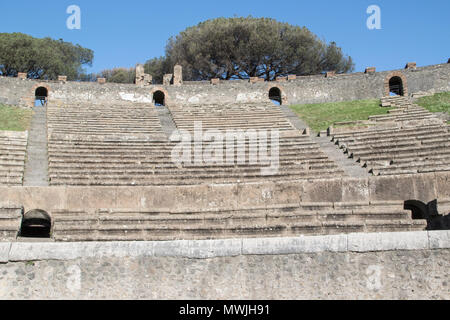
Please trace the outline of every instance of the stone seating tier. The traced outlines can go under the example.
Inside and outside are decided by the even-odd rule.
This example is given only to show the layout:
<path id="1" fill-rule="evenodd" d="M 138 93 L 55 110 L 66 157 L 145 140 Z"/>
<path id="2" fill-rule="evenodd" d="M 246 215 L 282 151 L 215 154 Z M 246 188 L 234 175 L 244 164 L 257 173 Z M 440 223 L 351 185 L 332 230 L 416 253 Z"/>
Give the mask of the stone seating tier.
<path id="1" fill-rule="evenodd" d="M 25 165 L 26 153 L 28 134 L 27 132 L 22 132 L 0 131 L 0 185 L 14 186 L 18 186 L 22 185 Z"/>
<path id="2" fill-rule="evenodd" d="M 2 205 L 0 208 L 0 241 L 11 241 L 17 238 L 20 229 L 23 212 L 23 208 L 18 206 L 12 206 L 10 205 L 6 206 Z"/>
<path id="3" fill-rule="evenodd" d="M 398 107 L 386 115 L 369 117 L 372 121 L 387 122 L 388 124 L 369 129 L 356 129 L 337 133 L 332 135 L 332 140 L 350 157 L 368 169 L 370 174 L 379 175 L 408 174 L 444 171 L 450 171 L 450 132 L 445 124 L 433 114 L 422 108 L 413 104 L 405 97 L 389 97 L 382 99 L 382 104 Z M 396 122 L 396 124 L 389 124 L 390 122 Z"/>
<path id="4" fill-rule="evenodd" d="M 242 237 L 281 236 L 295 236 L 309 234 L 335 234 L 355 232 L 377 232 L 426 230 L 426 220 L 412 220 L 410 211 L 403 210 L 403 202 L 393 204 L 343 203 L 307 203 L 237 209 L 221 209 L 197 211 L 184 210 L 176 211 L 152 211 L 118 210 L 101 209 L 91 213 L 80 211 L 69 211 L 63 210 L 52 212 L 53 221 L 53 236 L 56 241 L 97 241 L 146 240 L 209 239 Z"/>

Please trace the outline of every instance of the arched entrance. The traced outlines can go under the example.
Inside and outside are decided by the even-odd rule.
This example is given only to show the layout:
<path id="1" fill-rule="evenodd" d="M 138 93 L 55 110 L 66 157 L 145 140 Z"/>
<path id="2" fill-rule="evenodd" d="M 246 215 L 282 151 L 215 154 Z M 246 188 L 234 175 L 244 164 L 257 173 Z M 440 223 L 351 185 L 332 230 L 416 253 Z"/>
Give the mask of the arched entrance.
<path id="1" fill-rule="evenodd" d="M 402 72 L 396 71 L 390 73 L 385 77 L 384 82 L 384 96 L 408 96 L 408 89 L 407 80 L 405 76 Z"/>
<path id="2" fill-rule="evenodd" d="M 35 91 L 35 102 L 34 106 L 47 106 L 48 92 L 47 88 L 43 87 L 38 87 Z"/>
<path id="3" fill-rule="evenodd" d="M 153 93 L 153 102 L 155 106 L 165 106 L 166 102 L 166 98 L 164 92 L 163 92 L 159 90 Z"/>
<path id="4" fill-rule="evenodd" d="M 402 79 L 398 76 L 393 76 L 389 81 L 389 92 L 391 96 L 396 96 L 394 95 L 403 96 L 404 94 L 403 83 Z"/>
<path id="5" fill-rule="evenodd" d="M 269 91 L 269 99 L 276 105 L 282 105 L 282 95 L 281 90 L 277 87 L 272 87 Z"/>
<path id="6" fill-rule="evenodd" d="M 22 221 L 20 232 L 20 237 L 31 238 L 50 238 L 51 224 L 51 218 L 48 213 L 42 210 L 32 210 L 24 214 Z"/>

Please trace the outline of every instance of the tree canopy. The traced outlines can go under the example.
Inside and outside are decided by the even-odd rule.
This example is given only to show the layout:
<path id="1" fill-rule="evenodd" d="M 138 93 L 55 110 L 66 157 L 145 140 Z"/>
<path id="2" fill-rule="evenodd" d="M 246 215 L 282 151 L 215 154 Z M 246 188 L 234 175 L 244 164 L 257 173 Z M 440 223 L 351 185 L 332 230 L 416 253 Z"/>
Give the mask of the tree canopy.
<path id="1" fill-rule="evenodd" d="M 90 65 L 91 67 L 94 55 L 93 51 L 71 43 L 62 41 L 62 39 L 56 40 L 49 38 L 35 38 L 25 34 L 19 33 L 0 33 L 0 73 L 5 76 L 15 76 L 20 72 L 27 73 L 29 78 L 37 79 L 56 80 L 58 75 L 66 75 L 69 80 L 77 80 L 83 72 L 83 65 Z"/>
<path id="2" fill-rule="evenodd" d="M 305 27 L 295 26 L 268 18 L 236 18 L 220 18 L 206 21 L 185 30 L 168 41 L 164 57 L 148 60 L 145 66 L 146 72 L 152 74 L 154 79 L 159 82 L 164 73 L 171 73 L 175 64 L 182 64 L 184 80 L 207 80 L 212 78 L 231 79 L 245 79 L 251 77 L 262 77 L 267 80 L 272 80 L 278 77 L 290 74 L 303 75 L 319 74 L 329 71 L 335 71 L 340 74 L 355 70 L 351 57 L 345 55 L 335 42 L 327 43 L 316 36 Z"/>
<path id="3" fill-rule="evenodd" d="M 100 77 L 105 78 L 107 82 L 118 83 L 134 83 L 136 75 L 136 71 L 135 68 L 114 68 L 112 69 L 108 69 L 101 71 L 99 75 L 97 76 Z"/>

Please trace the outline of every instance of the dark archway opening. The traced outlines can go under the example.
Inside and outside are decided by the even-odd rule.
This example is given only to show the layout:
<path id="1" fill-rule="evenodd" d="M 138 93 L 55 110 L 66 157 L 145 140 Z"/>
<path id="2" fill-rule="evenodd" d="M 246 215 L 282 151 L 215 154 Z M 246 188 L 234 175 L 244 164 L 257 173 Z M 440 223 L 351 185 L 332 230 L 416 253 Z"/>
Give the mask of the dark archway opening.
<path id="1" fill-rule="evenodd" d="M 156 107 L 157 106 L 165 106 L 165 94 L 161 91 L 155 91 L 153 95 L 153 101 Z"/>
<path id="2" fill-rule="evenodd" d="M 414 200 L 409 200 L 404 202 L 404 209 L 406 210 L 410 210 L 412 213 L 412 219 L 427 219 L 428 217 L 428 212 L 427 205 L 420 201 Z"/>
<path id="3" fill-rule="evenodd" d="M 51 224 L 51 218 L 48 213 L 42 210 L 31 210 L 24 215 L 22 221 L 20 232 L 20 237 L 31 238 L 50 238 Z"/>
<path id="4" fill-rule="evenodd" d="M 402 96 L 404 95 L 403 82 L 401 78 L 397 76 L 393 76 L 389 81 L 389 92 L 391 96 Z"/>
<path id="5" fill-rule="evenodd" d="M 427 204 L 417 200 L 409 200 L 404 202 L 404 209 L 412 211 L 412 219 L 423 219 L 427 221 L 427 230 L 450 230 L 450 214 L 444 215 L 439 214 L 438 209 L 438 204 L 437 200 L 433 200 Z"/>
<path id="6" fill-rule="evenodd" d="M 282 100 L 281 91 L 279 88 L 275 87 L 274 87 L 270 89 L 269 94 L 269 98 L 273 103 L 277 105 L 281 105 L 282 104 Z"/>
<path id="7" fill-rule="evenodd" d="M 47 104 L 48 92 L 47 88 L 43 87 L 38 87 L 35 91 L 35 106 L 46 106 Z"/>

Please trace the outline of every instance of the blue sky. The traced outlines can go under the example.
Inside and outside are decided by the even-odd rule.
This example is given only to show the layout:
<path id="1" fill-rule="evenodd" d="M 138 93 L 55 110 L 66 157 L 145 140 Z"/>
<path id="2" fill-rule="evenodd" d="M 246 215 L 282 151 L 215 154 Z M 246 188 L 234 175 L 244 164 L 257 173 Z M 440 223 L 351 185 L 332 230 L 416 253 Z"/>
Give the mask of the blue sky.
<path id="1" fill-rule="evenodd" d="M 349 0 L 333 1 L 318 0 L 314 1 L 292 0 L 238 0 L 216 1 L 212 0 L 170 1 L 146 1 L 136 0 L 120 1 L 84 0 L 52 0 L 28 1 L 20 0 L 8 1 L 2 0 L 1 7 L 0 32 L 22 32 L 37 37 L 49 36 L 55 39 L 61 38 L 94 50 L 95 56 L 93 67 L 88 69 L 89 72 L 97 72 L 106 68 L 121 67 L 131 67 L 139 62 L 143 63 L 150 58 L 163 55 L 167 39 L 183 30 L 204 20 L 219 17 L 245 16 L 268 17 L 295 25 L 305 26 L 327 42 L 334 41 L 349 55 L 354 59 L 356 66 L 355 71 L 363 71 L 366 66 L 375 66 L 379 70 L 403 68 L 407 62 L 416 62 L 420 66 L 447 62 L 450 57 L 450 1 L 446 0 L 411 1 L 401 0 Z M 66 12 L 67 7 L 74 4 L 81 8 L 81 30 L 68 30 L 65 22 L 69 16 Z M 367 7 L 373 4 L 381 8 L 381 30 L 369 30 L 366 26 L 366 21 L 369 16 L 366 12 Z"/>

